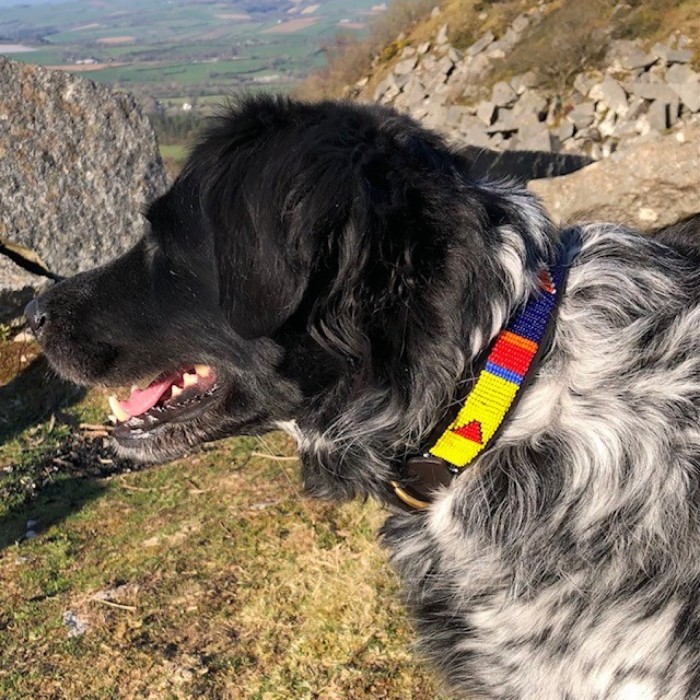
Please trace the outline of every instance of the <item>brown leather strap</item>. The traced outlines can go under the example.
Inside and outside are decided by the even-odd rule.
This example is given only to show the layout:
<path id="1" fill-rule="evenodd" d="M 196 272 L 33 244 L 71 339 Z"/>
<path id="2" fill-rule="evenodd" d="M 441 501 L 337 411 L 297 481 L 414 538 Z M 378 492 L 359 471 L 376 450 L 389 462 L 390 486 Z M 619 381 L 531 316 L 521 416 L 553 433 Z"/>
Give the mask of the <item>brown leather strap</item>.
<path id="1" fill-rule="evenodd" d="M 405 463 L 405 479 L 403 484 L 393 481 L 391 485 L 402 506 L 407 506 L 411 509 L 421 509 L 427 507 L 432 500 L 434 491 L 443 486 L 448 486 L 457 474 L 458 470 L 450 465 L 445 461 L 431 455 L 409 457 Z"/>

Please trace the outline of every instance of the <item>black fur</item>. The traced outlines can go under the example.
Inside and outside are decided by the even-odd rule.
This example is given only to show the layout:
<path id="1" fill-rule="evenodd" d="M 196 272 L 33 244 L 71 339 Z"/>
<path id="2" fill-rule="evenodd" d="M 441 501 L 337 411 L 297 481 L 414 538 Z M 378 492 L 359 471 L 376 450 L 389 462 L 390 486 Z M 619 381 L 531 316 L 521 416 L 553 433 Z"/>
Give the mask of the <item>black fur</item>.
<path id="1" fill-rule="evenodd" d="M 112 264 L 60 283 L 31 310 L 49 360 L 66 376 L 85 384 L 128 384 L 145 376 L 203 363 L 216 368 L 217 389 L 192 409 L 142 432 L 117 429 L 118 450 L 137 459 L 165 460 L 204 440 L 283 427 L 299 440 L 305 486 L 314 495 L 336 498 L 368 495 L 390 503 L 390 480 L 402 478 L 403 457 L 424 448 L 427 435 L 473 384 L 485 348 L 536 286 L 538 270 L 550 259 L 559 235 L 537 201 L 523 189 L 474 177 L 472 161 L 408 118 L 383 108 L 329 102 L 313 104 L 261 96 L 244 100 L 212 123 L 173 188 L 149 208 L 150 235 Z M 663 231 L 656 242 L 612 226 L 582 227 L 582 247 L 574 265 L 550 352 L 495 446 L 437 497 L 429 511 L 393 516 L 383 537 L 403 578 L 426 652 L 452 686 L 476 698 L 604 700 L 638 698 L 685 700 L 698 697 L 698 563 L 700 340 L 696 340 L 700 283 L 694 254 L 679 242 L 682 230 Z"/>

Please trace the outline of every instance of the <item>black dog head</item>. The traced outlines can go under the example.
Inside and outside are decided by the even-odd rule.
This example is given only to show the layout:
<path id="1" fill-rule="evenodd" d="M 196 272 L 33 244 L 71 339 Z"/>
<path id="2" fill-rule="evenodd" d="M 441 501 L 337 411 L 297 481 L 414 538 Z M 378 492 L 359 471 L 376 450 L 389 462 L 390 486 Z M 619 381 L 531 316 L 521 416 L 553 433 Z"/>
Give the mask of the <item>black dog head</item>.
<path id="1" fill-rule="evenodd" d="M 149 208 L 150 233 L 127 254 L 105 266 L 60 283 L 27 311 L 50 361 L 65 376 L 84 384 L 121 385 L 159 375 L 149 388 L 116 407 L 122 419 L 114 434 L 122 452 L 138 459 L 162 460 L 181 453 L 189 446 L 226 435 L 263 431 L 292 420 L 303 442 L 316 444 L 316 458 L 344 440 L 343 459 L 306 469 L 309 483 L 318 490 L 329 490 L 318 482 L 330 474 L 344 494 L 373 488 L 388 472 L 356 478 L 348 461 L 357 445 L 381 455 L 385 464 L 425 433 L 440 415 L 471 361 L 525 290 L 526 272 L 534 272 L 546 251 L 546 219 L 526 195 L 503 197 L 503 191 L 470 182 L 467 161 L 405 116 L 380 108 L 334 103 L 309 104 L 265 97 L 246 100 L 213 122 L 171 190 Z M 511 228 L 534 230 L 527 245 L 508 249 Z"/>

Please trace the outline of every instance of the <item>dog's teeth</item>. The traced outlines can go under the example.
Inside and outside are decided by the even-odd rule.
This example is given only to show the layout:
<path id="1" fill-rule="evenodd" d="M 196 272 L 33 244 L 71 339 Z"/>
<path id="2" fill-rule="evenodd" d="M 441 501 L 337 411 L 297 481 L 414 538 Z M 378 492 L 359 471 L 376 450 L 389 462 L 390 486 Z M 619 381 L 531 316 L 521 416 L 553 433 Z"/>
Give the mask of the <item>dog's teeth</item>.
<path id="1" fill-rule="evenodd" d="M 120 405 L 118 399 L 113 395 L 108 398 L 109 406 L 112 412 L 118 421 L 123 422 L 128 421 L 131 416 Z"/>
<path id="2" fill-rule="evenodd" d="M 133 394 L 133 392 L 138 390 L 140 388 L 135 384 L 131 386 L 130 390 Z"/>
<path id="3" fill-rule="evenodd" d="M 177 386 L 173 386 L 171 392 L 171 398 L 176 398 L 181 394 L 183 393 L 183 389 Z"/>
<path id="4" fill-rule="evenodd" d="M 211 368 L 207 365 L 200 364 L 194 366 L 196 374 L 200 377 L 208 377 L 211 372 Z"/>
<path id="5" fill-rule="evenodd" d="M 196 373 L 185 373 L 183 376 L 183 388 L 187 388 L 194 385 L 198 383 L 198 377 Z"/>

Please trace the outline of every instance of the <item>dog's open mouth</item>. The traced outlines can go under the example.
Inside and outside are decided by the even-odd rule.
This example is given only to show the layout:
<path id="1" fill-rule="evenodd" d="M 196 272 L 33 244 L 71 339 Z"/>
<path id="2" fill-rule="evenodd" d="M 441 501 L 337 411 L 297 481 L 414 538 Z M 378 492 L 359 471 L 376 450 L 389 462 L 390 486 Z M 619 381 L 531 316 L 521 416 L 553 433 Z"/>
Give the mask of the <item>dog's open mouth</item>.
<path id="1" fill-rule="evenodd" d="M 126 400 L 120 400 L 114 395 L 109 397 L 109 407 L 117 423 L 114 434 L 116 439 L 128 439 L 147 434 L 162 424 L 189 420 L 213 397 L 217 384 L 216 372 L 209 365 L 194 365 L 177 372 L 160 375 L 145 388 L 132 387 L 130 395 Z"/>

